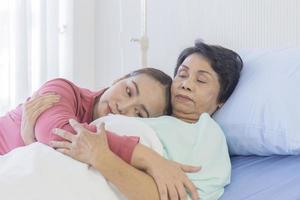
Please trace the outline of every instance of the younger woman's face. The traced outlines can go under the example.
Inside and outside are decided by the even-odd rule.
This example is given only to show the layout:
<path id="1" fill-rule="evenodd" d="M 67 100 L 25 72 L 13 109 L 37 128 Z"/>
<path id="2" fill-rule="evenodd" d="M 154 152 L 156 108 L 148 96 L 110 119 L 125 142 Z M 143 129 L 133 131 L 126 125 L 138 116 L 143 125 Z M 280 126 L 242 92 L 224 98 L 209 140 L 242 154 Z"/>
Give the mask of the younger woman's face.
<path id="1" fill-rule="evenodd" d="M 110 113 L 115 114 L 120 114 L 128 116 L 133 116 L 146 118 L 149 117 L 155 117 L 163 115 L 166 105 L 165 89 L 160 83 L 147 75 L 143 74 L 142 74 L 124 79 L 119 80 L 106 90 L 95 104 L 93 114 L 93 119 L 105 116 Z"/>

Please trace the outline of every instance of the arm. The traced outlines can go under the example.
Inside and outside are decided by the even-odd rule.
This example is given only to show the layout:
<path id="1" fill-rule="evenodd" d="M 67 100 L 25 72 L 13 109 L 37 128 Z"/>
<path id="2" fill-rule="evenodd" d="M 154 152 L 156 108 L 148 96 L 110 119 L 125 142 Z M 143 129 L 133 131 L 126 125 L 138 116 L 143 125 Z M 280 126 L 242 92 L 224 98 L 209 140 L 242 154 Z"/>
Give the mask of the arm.
<path id="1" fill-rule="evenodd" d="M 72 133 L 75 134 L 74 130 L 69 123 L 70 118 L 76 119 L 76 112 L 78 112 L 78 102 L 82 100 L 75 97 L 80 95 L 79 91 L 76 91 L 76 87 L 67 81 L 62 79 L 55 79 L 44 84 L 30 100 L 23 104 L 23 109 L 21 127 L 21 135 L 26 145 L 36 141 L 48 144 L 52 140 L 62 140 L 64 139 L 52 133 L 52 128 L 60 128 Z M 110 149 L 124 160 L 129 163 L 131 159 L 132 152 L 135 146 L 139 141 L 138 137 L 119 136 L 112 133 L 108 133 L 108 140 Z M 81 124 L 91 132 L 96 132 L 96 127 L 93 125 L 89 125 L 86 123 Z"/>
<path id="2" fill-rule="evenodd" d="M 141 171 L 136 169 L 130 165 L 126 163 L 110 151 L 110 152 L 100 154 L 104 156 L 100 156 L 95 160 L 93 161 L 92 166 L 103 174 L 103 176 L 111 182 L 129 199 L 137 200 L 144 199 L 155 200 L 159 200 L 159 194 L 155 183 L 151 176 Z"/>
<path id="3" fill-rule="evenodd" d="M 161 199 L 168 199 L 168 197 L 171 199 L 187 199 L 187 191 L 189 192 L 193 200 L 199 200 L 199 195 L 197 189 L 193 182 L 189 179 L 185 173 L 194 173 L 199 171 L 202 167 L 197 167 L 181 164 L 173 161 L 167 160 L 151 149 L 143 145 L 139 144 L 135 147 L 132 157 L 131 164 L 135 167 L 139 169 L 143 170 L 152 176 L 157 185 L 160 195 Z"/>
<path id="4" fill-rule="evenodd" d="M 48 109 L 54 106 L 54 104 L 58 102 L 60 97 L 57 95 L 50 93 L 49 93 L 42 96 L 37 96 L 39 95 L 35 94 L 26 102 L 22 105 L 22 112 L 21 131 L 20 129 L 22 139 L 23 139 L 25 146 L 37 141 L 36 140 L 34 131 L 34 127 L 37 119 L 40 115 L 42 113 Z"/>
<path id="5" fill-rule="evenodd" d="M 117 186 L 124 195 L 131 199 L 144 199 L 146 194 L 149 199 L 155 199 L 160 195 L 162 199 L 168 199 L 168 194 L 171 199 L 178 199 L 178 195 L 182 199 L 186 199 L 187 197 L 184 187 L 185 187 L 192 192 L 193 199 L 198 199 L 198 194 L 194 186 L 187 178 L 184 172 L 194 172 L 200 170 L 197 168 L 183 165 L 170 161 L 166 160 L 150 149 L 138 144 L 134 150 L 133 156 L 131 162 L 134 166 L 147 171 L 151 175 L 153 176 L 157 184 L 160 189 L 158 190 L 153 179 L 147 175 L 129 165 L 121 160 L 110 151 L 108 147 L 105 130 L 102 130 L 102 134 L 91 134 L 78 123 L 70 119 L 70 123 L 76 131 L 78 135 L 73 135 L 63 130 L 58 130 L 54 132 L 68 141 L 62 142 L 52 142 L 51 146 L 55 148 L 59 151 L 71 157 L 87 164 L 91 165 L 98 170 L 111 182 Z M 147 165 L 151 165 L 148 169 Z M 142 192 L 136 192 L 137 190 Z"/>
<path id="6" fill-rule="evenodd" d="M 111 182 L 115 183 L 126 196 L 136 195 L 136 187 L 141 191 L 147 190 L 144 192 L 149 197 L 155 199 L 157 192 L 153 191 L 155 185 L 151 177 L 127 164 L 131 162 L 132 165 L 137 168 L 145 171 L 153 177 L 158 186 L 161 199 L 168 199 L 168 193 L 171 199 L 177 199 L 179 194 L 180 198 L 185 200 L 186 194 L 183 185 L 195 196 L 193 192 L 193 185 L 185 176 L 184 172 L 192 172 L 191 167 L 178 164 L 164 159 L 152 150 L 147 148 L 139 144 L 135 149 L 134 147 L 138 142 L 138 138 L 124 137 L 119 136 L 109 132 L 107 135 L 110 149 L 128 163 L 125 163 L 111 152 L 104 157 L 107 158 L 102 161 L 93 162 L 93 166 L 100 171 L 104 171 L 106 176 Z M 38 116 L 51 105 L 51 98 L 44 95 L 39 97 L 29 104 L 25 106 L 27 111 L 23 113 L 22 128 L 22 133 L 31 135 L 35 121 Z M 91 164 L 88 160 L 81 160 L 80 156 L 85 155 L 90 151 L 90 148 L 80 151 L 81 145 L 79 144 L 85 144 L 91 147 L 99 145 L 89 145 L 89 142 L 96 141 L 91 137 L 83 137 L 87 134 L 78 134 L 76 138 L 76 145 L 72 147 L 75 159 Z M 91 132 L 95 132 L 96 128 L 85 124 L 80 124 L 89 130 L 95 129 Z M 106 155 L 106 153 L 102 154 L 94 153 L 94 155 Z M 134 148 L 134 155 L 131 160 L 131 156 Z M 105 165 L 99 165 L 99 163 L 109 163 Z M 173 187 L 177 183 L 177 189 Z M 88 154 L 87 158 L 92 157 Z M 178 182 L 179 179 L 183 182 Z M 67 140 L 69 138 L 63 138 Z M 119 173 L 115 173 L 116 170 Z M 41 98 L 44 100 L 39 100 Z M 111 169 L 116 169 L 115 171 Z M 32 135 L 34 137 L 33 132 Z"/>
<path id="7" fill-rule="evenodd" d="M 63 79 L 55 79 L 47 82 L 37 91 L 38 95 L 43 95 L 50 92 L 54 92 L 60 96 L 60 100 L 52 107 L 40 114 L 35 124 L 34 130 L 37 141 L 47 144 L 52 140 L 61 140 L 63 139 L 52 133 L 52 128 L 60 128 L 68 131 L 74 133 L 74 131 L 67 121 L 71 118 L 78 120 L 77 116 L 79 107 L 78 104 L 81 103 L 77 101 L 81 100 L 78 98 L 79 94 L 78 88 L 77 88 L 68 81 Z"/>
<path id="8" fill-rule="evenodd" d="M 159 199 L 159 194 L 154 180 L 148 175 L 134 168 L 119 158 L 109 149 L 106 134 L 103 127 L 100 135 L 100 130 L 99 128 L 97 134 L 93 134 L 76 122 L 71 122 L 74 120 L 70 120 L 70 122 L 78 134 L 74 135 L 73 134 L 61 129 L 55 129 L 54 133 L 68 141 L 53 141 L 49 144 L 59 151 L 75 159 L 88 164 L 92 166 L 103 174 L 103 176 L 111 182 L 129 199 Z"/>

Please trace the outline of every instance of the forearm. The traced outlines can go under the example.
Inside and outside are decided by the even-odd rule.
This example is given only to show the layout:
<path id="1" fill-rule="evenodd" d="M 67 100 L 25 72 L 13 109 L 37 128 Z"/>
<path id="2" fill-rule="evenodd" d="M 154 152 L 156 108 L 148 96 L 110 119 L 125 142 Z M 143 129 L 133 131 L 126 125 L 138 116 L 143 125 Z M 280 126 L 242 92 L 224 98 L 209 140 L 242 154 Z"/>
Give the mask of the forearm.
<path id="1" fill-rule="evenodd" d="M 131 161 L 132 166 L 142 170 L 151 175 L 154 179 L 159 189 L 159 194 L 162 199 L 178 199 L 179 196 L 181 200 L 182 199 L 186 199 L 187 193 L 184 189 L 180 190 L 179 188 L 186 188 L 191 194 L 193 199 L 198 199 L 199 195 L 194 184 L 188 178 L 184 172 L 198 172 L 201 168 L 181 164 L 166 159 L 156 152 L 150 148 L 141 144 L 137 144 L 134 150 Z M 173 189 L 176 188 L 176 190 Z"/>
<path id="2" fill-rule="evenodd" d="M 99 156 L 92 161 L 92 166 L 101 172 L 106 179 L 107 179 L 112 183 L 129 199 L 137 200 L 142 199 L 147 199 L 152 200 L 159 199 L 159 194 L 155 183 L 151 176 L 148 175 L 143 172 L 136 169 L 128 164 L 122 160 L 120 158 L 110 151 L 109 151 L 103 155 Z"/>
<path id="3" fill-rule="evenodd" d="M 139 143 L 140 144 L 137 144 L 133 152 L 131 161 L 131 165 L 136 168 L 147 172 L 148 173 L 155 164 L 157 160 L 165 159 L 163 157 L 153 150 L 144 145 Z"/>

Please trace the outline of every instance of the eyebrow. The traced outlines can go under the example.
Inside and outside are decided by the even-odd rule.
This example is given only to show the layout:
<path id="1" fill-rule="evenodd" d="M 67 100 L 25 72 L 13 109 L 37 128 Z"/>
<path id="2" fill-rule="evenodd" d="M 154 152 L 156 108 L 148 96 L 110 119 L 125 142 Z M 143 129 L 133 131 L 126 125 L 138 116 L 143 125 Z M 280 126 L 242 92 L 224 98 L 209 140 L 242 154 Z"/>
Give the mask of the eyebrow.
<path id="1" fill-rule="evenodd" d="M 196 71 L 199 73 L 205 73 L 211 76 L 212 76 L 211 73 L 207 72 L 209 71 L 201 70 Z M 188 69 L 188 70 L 191 69 L 187 66 L 183 64 L 181 66 Z"/>
<path id="2" fill-rule="evenodd" d="M 139 88 L 136 82 L 132 80 L 132 82 L 134 85 L 137 92 L 137 96 L 138 95 L 140 94 L 139 89 Z M 149 113 L 144 104 L 141 104 L 142 109 L 146 112 L 147 117 L 148 119 L 150 115 L 149 114 Z"/>
<path id="3" fill-rule="evenodd" d="M 132 80 L 132 82 L 134 85 L 137 92 L 137 95 L 139 95 L 139 88 L 136 82 Z"/>

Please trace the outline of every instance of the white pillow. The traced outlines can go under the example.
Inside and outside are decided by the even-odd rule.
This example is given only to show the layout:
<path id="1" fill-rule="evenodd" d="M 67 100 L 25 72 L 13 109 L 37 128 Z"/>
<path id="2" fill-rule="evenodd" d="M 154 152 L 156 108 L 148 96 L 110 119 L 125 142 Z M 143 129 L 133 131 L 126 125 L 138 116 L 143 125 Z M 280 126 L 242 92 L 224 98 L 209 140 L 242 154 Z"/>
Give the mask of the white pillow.
<path id="1" fill-rule="evenodd" d="M 287 155 L 300 153 L 300 62 L 300 48 L 291 48 L 287 49 L 260 49 L 244 50 L 239 52 L 244 62 L 244 67 L 241 74 L 240 80 L 233 94 L 219 111 L 214 115 L 214 119 L 218 122 L 225 132 L 231 155 L 249 155 L 253 154 L 260 155 L 267 155 L 278 154 Z"/>
<path id="2" fill-rule="evenodd" d="M 110 115 L 99 118 L 90 123 L 96 125 L 105 122 L 105 129 L 119 135 L 133 136 L 137 136 L 140 138 L 139 143 L 140 143 L 154 150 L 161 155 L 163 155 L 163 148 L 161 143 L 159 139 L 153 129 L 145 123 L 140 120 L 139 120 L 134 117 L 130 117 L 122 115 L 118 115 L 108 114 Z"/>

